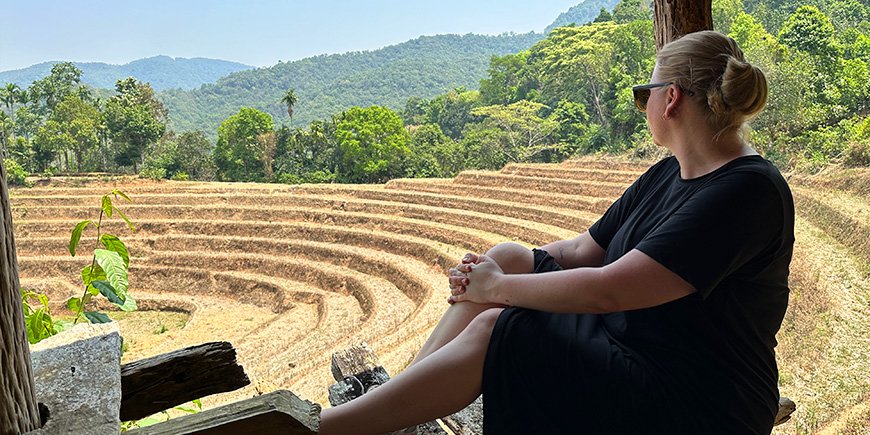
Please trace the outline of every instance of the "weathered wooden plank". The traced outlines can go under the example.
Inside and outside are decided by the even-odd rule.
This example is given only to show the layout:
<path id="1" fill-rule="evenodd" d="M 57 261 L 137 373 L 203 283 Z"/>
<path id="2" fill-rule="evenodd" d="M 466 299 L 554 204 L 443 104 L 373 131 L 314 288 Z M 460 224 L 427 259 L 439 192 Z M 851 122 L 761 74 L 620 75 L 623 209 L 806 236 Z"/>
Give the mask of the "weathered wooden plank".
<path id="1" fill-rule="evenodd" d="M 290 391 L 280 390 L 271 393 L 204 411 L 200 413 L 175 418 L 163 423 L 138 429 L 128 432 L 131 435 L 173 435 L 190 434 L 209 435 L 268 434 L 301 435 L 317 434 L 319 428 L 321 407 L 317 404 L 301 399 Z"/>
<path id="2" fill-rule="evenodd" d="M 121 409 L 121 421 L 135 420 L 187 402 L 213 394 L 232 391 L 251 383 L 242 367 L 237 363 L 235 350 L 229 342 L 212 342 L 182 349 L 126 364 L 121 367 L 122 398 Z"/>

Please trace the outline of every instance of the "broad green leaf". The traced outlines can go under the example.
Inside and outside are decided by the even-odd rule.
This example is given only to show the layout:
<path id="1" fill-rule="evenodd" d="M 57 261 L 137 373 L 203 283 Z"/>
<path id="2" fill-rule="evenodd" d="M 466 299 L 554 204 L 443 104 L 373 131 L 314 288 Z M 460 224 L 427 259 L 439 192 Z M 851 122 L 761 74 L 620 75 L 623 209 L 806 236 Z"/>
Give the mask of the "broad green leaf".
<path id="1" fill-rule="evenodd" d="M 135 226 L 125 214 L 119 209 L 115 208 L 114 211 L 125 221 L 132 232 L 135 232 L 136 228 Z"/>
<path id="2" fill-rule="evenodd" d="M 101 323 L 109 323 L 113 321 L 105 314 L 98 312 L 84 312 L 84 316 L 92 323 L 96 324 Z"/>
<path id="3" fill-rule="evenodd" d="M 123 192 L 116 189 L 113 189 L 111 193 L 117 197 L 119 197 L 119 196 L 124 199 L 128 202 L 132 202 L 132 200 L 124 193 Z"/>
<path id="4" fill-rule="evenodd" d="M 102 210 L 108 218 L 111 218 L 113 209 L 113 206 L 111 198 L 108 194 L 102 197 L 102 202 L 101 206 Z"/>
<path id="5" fill-rule="evenodd" d="M 94 253 L 97 262 L 101 268 L 105 273 L 106 279 L 116 291 L 126 295 L 128 285 L 127 268 L 121 256 L 117 252 L 101 249 L 95 249 Z"/>
<path id="6" fill-rule="evenodd" d="M 125 300 L 123 305 L 119 305 L 121 310 L 127 312 L 138 310 L 138 306 L 136 301 L 128 292 L 125 296 Z"/>
<path id="7" fill-rule="evenodd" d="M 75 254 L 76 248 L 80 240 L 82 232 L 87 226 L 93 222 L 89 220 L 85 220 L 77 224 L 72 233 L 69 244 L 69 250 L 70 253 L 74 258 Z"/>
<path id="8" fill-rule="evenodd" d="M 70 321 L 66 320 L 59 320 L 54 323 L 54 325 L 55 331 L 58 333 L 62 332 L 74 326 L 74 323 Z"/>
<path id="9" fill-rule="evenodd" d="M 129 265 L 129 254 L 127 249 L 124 243 L 116 236 L 109 234 L 104 234 L 100 236 L 100 241 L 104 247 L 108 250 L 118 253 L 121 257 L 128 268 Z"/>
<path id="10" fill-rule="evenodd" d="M 96 288 L 111 302 L 119 306 L 123 305 L 125 301 L 125 295 L 119 293 L 106 281 L 98 280 L 100 281 L 93 281 L 91 284 Z"/>
<path id="11" fill-rule="evenodd" d="M 77 313 L 81 312 L 82 310 L 82 299 L 77 297 L 73 297 L 69 299 L 68 299 L 66 303 L 67 308 L 71 310 L 72 312 Z"/>
<path id="12" fill-rule="evenodd" d="M 106 280 L 106 275 L 104 271 L 99 264 L 93 264 L 93 270 L 91 265 L 86 266 L 81 272 L 82 280 L 84 285 L 89 286 L 92 281 L 99 280 Z"/>
<path id="13" fill-rule="evenodd" d="M 35 295 L 37 299 L 40 303 L 44 309 L 48 310 L 49 309 L 49 305 L 48 297 L 44 294 L 36 293 Z"/>

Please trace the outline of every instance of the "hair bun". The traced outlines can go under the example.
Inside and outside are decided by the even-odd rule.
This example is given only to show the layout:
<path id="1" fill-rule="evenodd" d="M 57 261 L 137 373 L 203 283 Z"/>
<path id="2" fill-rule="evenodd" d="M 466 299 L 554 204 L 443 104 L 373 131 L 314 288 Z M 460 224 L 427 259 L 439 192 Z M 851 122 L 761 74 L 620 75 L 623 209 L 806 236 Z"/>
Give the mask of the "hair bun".
<path id="1" fill-rule="evenodd" d="M 744 119 L 751 117 L 761 111 L 766 103 L 768 91 L 767 81 L 762 71 L 757 67 L 734 56 L 729 56 L 726 67 L 717 90 L 724 109 L 733 111 L 741 115 Z M 717 108 L 714 104 L 710 104 L 711 109 L 716 112 Z M 707 101 L 712 103 L 710 94 Z"/>

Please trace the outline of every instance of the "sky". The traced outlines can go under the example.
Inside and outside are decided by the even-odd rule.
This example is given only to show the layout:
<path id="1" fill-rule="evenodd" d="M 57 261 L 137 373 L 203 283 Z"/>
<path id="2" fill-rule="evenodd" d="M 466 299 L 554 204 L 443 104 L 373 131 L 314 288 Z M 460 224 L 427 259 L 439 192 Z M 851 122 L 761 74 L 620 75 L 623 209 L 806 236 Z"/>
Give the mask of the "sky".
<path id="1" fill-rule="evenodd" d="M 227 60 L 260 67 L 317 55 L 376 49 L 406 41 L 422 35 L 475 33 L 486 34 L 540 32 L 560 14 L 581 0 L 257 0 L 0 0 L 0 71 L 18 69 L 46 61 L 100 62 L 115 64 L 124 64 L 137 59 L 159 55 L 178 57 L 203 57 Z"/>

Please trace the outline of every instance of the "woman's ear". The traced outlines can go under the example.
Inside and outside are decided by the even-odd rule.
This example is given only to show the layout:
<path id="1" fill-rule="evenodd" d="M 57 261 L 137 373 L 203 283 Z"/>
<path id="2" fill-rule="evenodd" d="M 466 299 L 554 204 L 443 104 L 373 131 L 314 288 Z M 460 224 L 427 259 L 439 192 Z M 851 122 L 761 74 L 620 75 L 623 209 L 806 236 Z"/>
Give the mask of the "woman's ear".
<path id="1" fill-rule="evenodd" d="M 667 88 L 666 93 L 666 104 L 662 115 L 663 119 L 669 119 L 676 115 L 678 107 L 681 103 L 682 99 L 682 93 L 676 85 L 672 85 Z"/>

